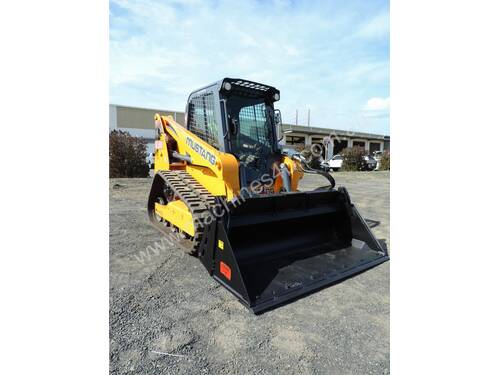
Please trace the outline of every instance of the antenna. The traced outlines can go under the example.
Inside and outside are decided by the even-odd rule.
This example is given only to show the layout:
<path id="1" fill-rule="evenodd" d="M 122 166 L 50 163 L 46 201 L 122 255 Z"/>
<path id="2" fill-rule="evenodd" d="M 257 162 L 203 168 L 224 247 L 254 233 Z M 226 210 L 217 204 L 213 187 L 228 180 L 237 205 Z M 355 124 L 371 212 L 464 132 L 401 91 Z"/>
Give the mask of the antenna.
<path id="1" fill-rule="evenodd" d="M 308 127 L 310 127 L 310 109 L 308 109 L 308 113 L 307 122 Z"/>

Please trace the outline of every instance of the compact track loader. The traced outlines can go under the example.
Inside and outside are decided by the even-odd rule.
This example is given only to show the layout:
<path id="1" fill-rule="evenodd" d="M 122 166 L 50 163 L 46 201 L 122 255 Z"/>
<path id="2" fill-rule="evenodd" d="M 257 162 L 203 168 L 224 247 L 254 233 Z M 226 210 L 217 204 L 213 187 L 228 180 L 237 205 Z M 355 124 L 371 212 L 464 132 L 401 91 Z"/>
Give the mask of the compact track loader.
<path id="1" fill-rule="evenodd" d="M 174 234 L 186 251 L 199 258 L 209 273 L 255 313 L 269 309 L 386 261 L 388 256 L 352 203 L 346 188 L 335 188 L 335 182 L 331 174 L 311 169 L 301 163 L 300 158 L 289 156 L 280 149 L 281 117 L 279 110 L 274 110 L 274 103 L 280 99 L 280 92 L 273 87 L 240 79 L 226 78 L 194 92 L 189 96 L 185 116 L 185 127 L 177 123 L 172 116 L 155 115 L 156 131 L 154 177 L 148 202 L 148 212 L 153 225 L 166 234 Z M 321 174 L 328 180 L 329 186 L 313 191 L 298 191 L 298 183 L 305 173 Z"/>

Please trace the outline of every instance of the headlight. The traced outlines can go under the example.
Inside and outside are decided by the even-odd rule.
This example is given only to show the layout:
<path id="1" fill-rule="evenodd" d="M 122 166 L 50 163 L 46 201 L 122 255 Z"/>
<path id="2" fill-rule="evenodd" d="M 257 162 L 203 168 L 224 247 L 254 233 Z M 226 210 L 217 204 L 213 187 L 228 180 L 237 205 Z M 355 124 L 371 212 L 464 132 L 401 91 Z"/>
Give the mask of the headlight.
<path id="1" fill-rule="evenodd" d="M 223 86 L 225 90 L 230 91 L 232 87 L 232 86 L 229 82 L 225 82 Z"/>
<path id="2" fill-rule="evenodd" d="M 277 93 L 274 94 L 274 98 L 277 102 L 280 98 L 280 95 Z"/>

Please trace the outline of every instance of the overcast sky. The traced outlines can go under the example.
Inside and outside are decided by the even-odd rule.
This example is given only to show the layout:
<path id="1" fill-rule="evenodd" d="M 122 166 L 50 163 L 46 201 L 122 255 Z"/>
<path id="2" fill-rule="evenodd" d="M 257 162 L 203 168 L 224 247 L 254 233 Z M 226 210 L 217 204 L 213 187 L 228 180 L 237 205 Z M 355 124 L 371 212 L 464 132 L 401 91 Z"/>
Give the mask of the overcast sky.
<path id="1" fill-rule="evenodd" d="M 225 77 L 243 78 L 271 85 L 281 90 L 281 100 L 275 104 L 282 112 L 284 121 L 294 123 L 296 108 L 299 112 L 299 124 L 307 123 L 307 108 L 311 109 L 311 125 L 315 126 L 389 134 L 389 1 L 368 0 L 364 1 L 215 1 L 206 0 L 156 1 L 144 0 L 138 1 L 110 0 L 110 102 L 115 104 L 184 111 L 187 97 L 191 91 Z"/>

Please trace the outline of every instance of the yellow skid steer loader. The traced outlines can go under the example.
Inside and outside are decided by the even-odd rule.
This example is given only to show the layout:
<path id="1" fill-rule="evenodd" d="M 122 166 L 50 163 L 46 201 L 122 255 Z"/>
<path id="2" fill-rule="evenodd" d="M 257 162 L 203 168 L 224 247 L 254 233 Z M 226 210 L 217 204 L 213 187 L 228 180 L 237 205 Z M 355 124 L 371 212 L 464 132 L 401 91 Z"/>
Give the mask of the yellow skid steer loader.
<path id="1" fill-rule="evenodd" d="M 153 225 L 164 233 L 175 233 L 185 251 L 199 258 L 209 273 L 255 313 L 264 311 L 379 264 L 389 259 L 387 251 L 383 249 L 352 203 L 345 188 L 335 188 L 335 181 L 330 174 L 308 168 L 297 156 L 286 155 L 279 146 L 281 130 L 281 114 L 273 105 L 280 99 L 280 92 L 273 87 L 241 79 L 226 78 L 194 92 L 189 96 L 185 114 L 185 128 L 168 116 L 155 115 L 156 130 L 154 176 L 148 202 L 148 212 Z M 330 186 L 312 191 L 298 191 L 298 183 L 305 173 L 318 173 L 328 180 Z"/>

